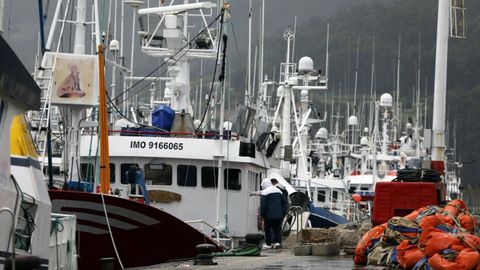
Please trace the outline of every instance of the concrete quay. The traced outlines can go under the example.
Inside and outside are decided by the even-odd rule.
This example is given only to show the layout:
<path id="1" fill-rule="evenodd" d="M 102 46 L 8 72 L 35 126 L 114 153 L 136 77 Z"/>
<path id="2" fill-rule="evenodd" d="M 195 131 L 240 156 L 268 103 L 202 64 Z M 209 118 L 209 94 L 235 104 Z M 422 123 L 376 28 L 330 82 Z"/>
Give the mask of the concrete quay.
<path id="1" fill-rule="evenodd" d="M 139 270 L 174 269 L 190 269 L 199 270 L 214 269 L 249 270 L 258 269 L 275 270 L 279 269 L 286 270 L 317 269 L 333 270 L 334 269 L 342 270 L 349 269 L 385 269 L 385 267 L 356 267 L 353 263 L 352 255 L 346 255 L 343 251 L 340 255 L 330 256 L 295 256 L 293 250 L 288 248 L 281 249 L 267 249 L 262 251 L 260 256 L 254 256 L 250 257 L 246 256 L 216 257 L 213 260 L 217 265 L 193 265 L 193 260 L 180 261 L 165 263 L 153 266 L 138 268 L 134 268 Z"/>

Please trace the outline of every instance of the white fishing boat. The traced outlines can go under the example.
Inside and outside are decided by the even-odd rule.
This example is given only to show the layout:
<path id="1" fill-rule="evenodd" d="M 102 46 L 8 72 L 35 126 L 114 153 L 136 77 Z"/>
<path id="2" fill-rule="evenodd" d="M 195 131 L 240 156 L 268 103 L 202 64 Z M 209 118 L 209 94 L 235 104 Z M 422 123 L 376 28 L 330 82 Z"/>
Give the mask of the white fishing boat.
<path id="1" fill-rule="evenodd" d="M 104 40 L 108 45 L 105 51 L 106 72 L 111 74 L 113 89 L 107 96 L 113 124 L 108 127 L 108 148 L 104 148 L 100 139 L 103 128 L 97 115 L 97 88 L 99 84 L 97 56 L 87 54 L 85 35 L 88 10 L 96 14 L 97 10 L 80 1 L 75 14 L 62 13 L 60 3 L 55 14 L 74 17 L 76 22 L 74 54 L 52 50 L 43 57 L 36 72 L 37 81 L 45 90 L 43 108 L 38 126 L 46 127 L 50 107 L 59 106 L 62 113 L 61 130 L 65 131 L 61 170 L 65 181 L 60 187 L 80 192 L 50 190 L 54 210 L 77 215 L 82 241 L 81 253 L 88 253 L 89 260 L 80 260 L 80 268 L 95 267 L 101 257 L 114 257 L 118 265 L 137 266 L 178 258 L 191 257 L 195 241 L 200 241 L 193 232 L 187 231 L 177 222 L 157 223 L 171 215 L 203 233 L 208 243 L 210 236 L 216 237 L 218 249 L 222 244 L 233 246 L 247 234 L 261 231 L 258 214 L 259 198 L 249 194 L 260 189 L 260 184 L 270 166 L 264 152 L 250 136 L 255 110 L 240 105 L 229 119 L 224 119 L 225 63 L 227 40 L 226 32 L 229 14 L 229 4 L 193 1 L 174 1 L 146 7 L 142 1 L 126 1 L 122 9 L 132 7 L 133 14 L 132 55 L 127 68 L 123 63 L 123 45 L 127 40 Z M 191 102 L 191 64 L 209 60 L 216 66 L 204 114 L 194 115 Z M 156 234 L 149 241 L 160 238 L 170 242 L 181 242 L 177 250 L 161 254 L 146 252 L 143 258 L 125 255 L 128 244 L 127 230 L 141 230 Z M 133 70 L 134 62 L 133 55 L 139 38 L 142 53 L 161 63 L 153 69 L 161 73 L 143 75 Z M 52 24 L 46 46 L 51 49 L 53 43 L 49 38 L 63 34 L 64 22 L 56 16 L 60 30 Z M 126 208 L 154 218 L 155 222 L 148 219 L 140 225 L 128 215 Z M 151 89 L 147 105 L 138 101 L 143 99 L 131 94 L 146 85 Z M 99 238 L 106 240 L 105 253 L 89 253 Z M 119 220 L 116 225 L 98 221 L 105 215 L 104 203 L 109 217 L 113 216 Z M 156 215 L 149 209 L 140 210 L 133 206 L 137 201 L 156 209 Z M 92 30 L 97 34 L 103 30 L 98 24 L 99 18 L 93 16 Z M 107 240 L 110 234 L 124 240 L 120 242 Z M 101 156 L 106 154 L 109 159 L 103 166 Z M 46 158 L 48 150 L 44 146 L 41 151 Z M 122 214 L 108 207 L 120 207 Z M 97 45 L 101 44 L 99 35 L 95 35 Z M 108 193 L 113 196 L 87 196 Z M 137 14 L 140 31 L 136 31 Z M 139 249 L 147 246 L 138 241 Z M 163 246 L 154 252 L 160 252 L 167 247 Z M 172 238 L 182 234 L 181 240 Z M 173 234 L 172 223 L 176 226 Z"/>
<path id="2" fill-rule="evenodd" d="M 75 249 L 70 249 L 69 245 L 75 245 L 75 217 L 70 215 L 61 215 L 51 214 L 51 204 L 44 181 L 37 155 L 24 114 L 26 110 L 39 109 L 41 91 L 32 79 L 29 73 L 6 42 L 0 37 L 0 56 L 3 60 L 0 65 L 0 148 L 4 150 L 0 155 L 1 170 L 0 179 L 0 269 L 54 269 L 62 267 L 70 269 L 76 269 L 77 265 Z"/>
<path id="3" fill-rule="evenodd" d="M 263 83 L 259 104 L 260 117 L 259 121 L 264 121 L 270 124 L 281 147 L 270 153 L 272 168 L 267 172 L 267 176 L 273 171 L 277 172 L 275 178 L 280 178 L 284 185 L 292 186 L 290 194 L 296 192 L 294 202 L 302 204 L 298 200 L 298 193 L 306 194 L 303 209 L 308 211 L 303 220 L 309 221 L 308 226 L 319 227 L 331 227 L 348 222 L 348 213 L 351 202 L 347 184 L 343 181 L 343 177 L 339 174 L 340 170 L 336 165 L 337 159 L 341 155 L 337 139 L 321 133 L 325 131 L 324 127 L 315 134 L 312 125 L 320 126 L 325 124 L 324 120 L 313 117 L 315 109 L 311 100 L 311 95 L 328 89 L 328 47 L 327 50 L 326 73 L 322 74 L 319 70 L 314 68 L 313 60 L 309 57 L 301 57 L 298 63 L 289 62 L 292 57 L 290 48 L 295 34 L 292 30 L 287 29 L 283 36 L 287 42 L 286 61 L 280 64 L 280 77 L 276 91 L 276 101 L 270 109 L 266 100 L 275 101 L 275 95 L 267 96 L 267 86 L 277 84 L 273 82 Z M 325 159 L 329 159 L 335 168 L 326 172 L 325 167 Z M 320 140 L 323 135 L 325 140 Z"/>

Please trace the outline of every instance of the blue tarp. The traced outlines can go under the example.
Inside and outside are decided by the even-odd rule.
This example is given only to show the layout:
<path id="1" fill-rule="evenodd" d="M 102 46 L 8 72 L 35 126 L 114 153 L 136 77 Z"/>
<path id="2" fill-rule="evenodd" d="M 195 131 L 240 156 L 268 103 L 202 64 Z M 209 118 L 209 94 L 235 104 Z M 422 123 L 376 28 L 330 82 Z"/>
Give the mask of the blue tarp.
<path id="1" fill-rule="evenodd" d="M 173 123 L 175 112 L 174 110 L 169 107 L 164 105 L 159 106 L 153 110 L 152 115 L 152 125 L 168 131 L 170 131 L 171 128 Z"/>

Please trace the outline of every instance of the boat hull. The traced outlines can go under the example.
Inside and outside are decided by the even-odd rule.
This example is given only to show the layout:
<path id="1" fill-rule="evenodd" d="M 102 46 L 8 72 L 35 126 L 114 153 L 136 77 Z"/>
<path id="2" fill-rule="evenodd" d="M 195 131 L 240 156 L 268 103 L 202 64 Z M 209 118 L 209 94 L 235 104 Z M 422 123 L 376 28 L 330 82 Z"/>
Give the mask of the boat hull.
<path id="1" fill-rule="evenodd" d="M 195 248 L 196 245 L 204 243 L 214 244 L 219 252 L 221 249 L 210 237 L 206 236 L 191 226 L 171 215 L 157 208 L 133 201 L 113 196 L 103 196 L 104 205 L 101 195 L 92 193 L 53 190 L 49 192 L 52 203 L 52 209 L 56 212 L 76 215 L 78 221 L 77 228 L 79 248 L 79 269 L 100 269 L 100 259 L 105 258 L 115 258 L 115 270 L 120 267 L 115 250 L 115 248 L 124 267 L 137 267 L 157 264 L 171 260 L 191 258 L 198 254 Z M 113 240 L 110 234 L 108 224 L 111 229 Z M 108 223 L 104 212 L 107 211 Z"/>
<path id="2" fill-rule="evenodd" d="M 321 208 L 312 206 L 309 207 L 310 212 L 309 219 L 310 222 L 312 227 L 317 228 L 328 228 L 337 226 L 343 224 L 347 223 L 349 221 L 344 217 L 340 216 L 331 212 L 326 209 Z"/>

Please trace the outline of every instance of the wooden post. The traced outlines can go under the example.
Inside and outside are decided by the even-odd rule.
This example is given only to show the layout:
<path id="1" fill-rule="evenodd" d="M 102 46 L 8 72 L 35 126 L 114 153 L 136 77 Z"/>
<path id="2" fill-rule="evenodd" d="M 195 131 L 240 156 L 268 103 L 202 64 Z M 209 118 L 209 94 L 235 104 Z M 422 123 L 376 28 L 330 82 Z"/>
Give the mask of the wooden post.
<path id="1" fill-rule="evenodd" d="M 101 193 L 105 194 L 109 194 L 110 185 L 109 156 L 108 133 L 108 122 L 106 105 L 106 91 L 104 69 L 104 49 L 101 43 L 97 48 L 98 52 L 99 74 L 99 121 L 100 143 L 100 189 Z"/>

